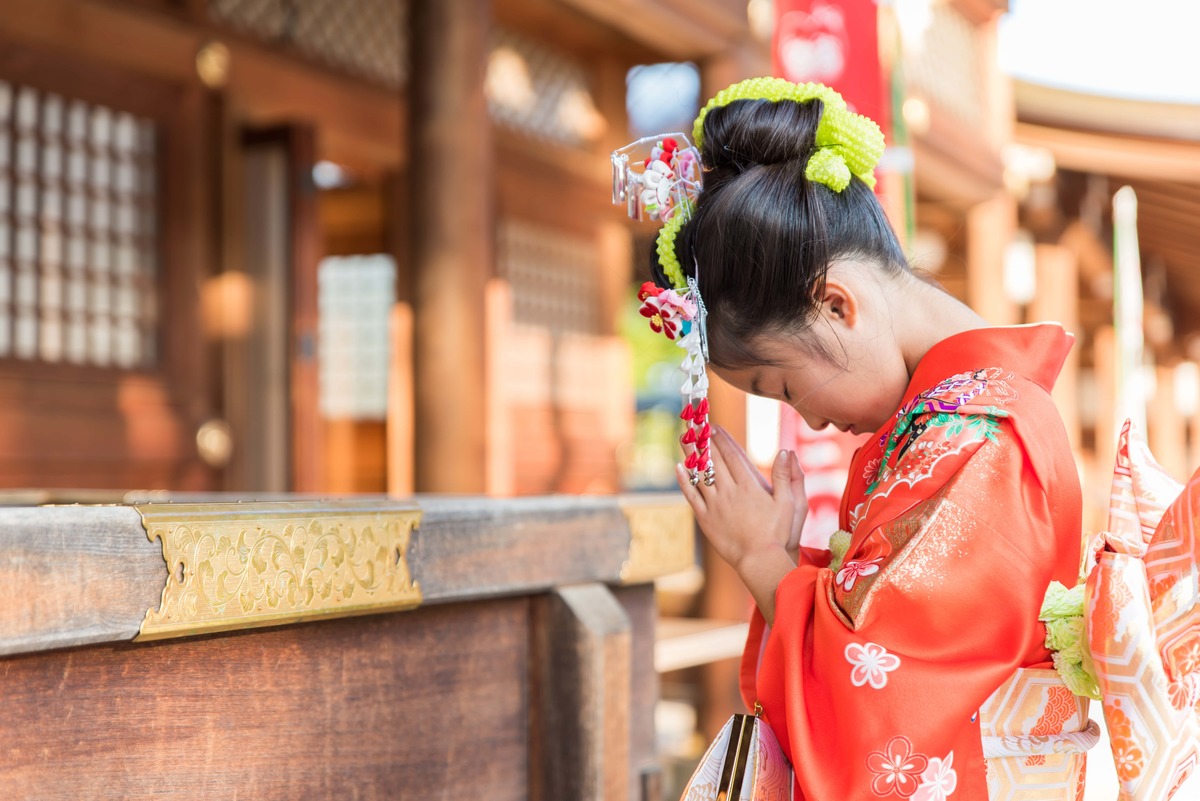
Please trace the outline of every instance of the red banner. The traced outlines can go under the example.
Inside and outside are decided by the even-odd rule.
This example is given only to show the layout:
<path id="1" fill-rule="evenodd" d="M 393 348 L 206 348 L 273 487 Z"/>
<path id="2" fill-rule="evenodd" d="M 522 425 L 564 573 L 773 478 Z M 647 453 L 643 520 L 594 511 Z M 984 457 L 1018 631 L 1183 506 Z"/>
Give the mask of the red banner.
<path id="1" fill-rule="evenodd" d="M 889 119 L 889 95 L 880 64 L 878 41 L 877 0 L 775 0 L 776 20 L 773 41 L 773 68 L 776 75 L 797 83 L 820 82 L 840 92 L 852 109 L 873 119 L 887 132 Z"/>
<path id="2" fill-rule="evenodd" d="M 839 91 L 852 109 L 875 120 L 888 136 L 890 95 L 879 58 L 877 0 L 775 0 L 776 22 L 773 43 L 774 74 L 796 83 L 819 82 Z M 781 414 L 780 447 L 795 450 L 805 473 L 810 510 L 802 542 L 806 547 L 826 548 L 829 536 L 837 529 L 837 516 L 851 456 L 863 439 L 830 428 L 814 432 L 795 411 L 785 405 Z"/>

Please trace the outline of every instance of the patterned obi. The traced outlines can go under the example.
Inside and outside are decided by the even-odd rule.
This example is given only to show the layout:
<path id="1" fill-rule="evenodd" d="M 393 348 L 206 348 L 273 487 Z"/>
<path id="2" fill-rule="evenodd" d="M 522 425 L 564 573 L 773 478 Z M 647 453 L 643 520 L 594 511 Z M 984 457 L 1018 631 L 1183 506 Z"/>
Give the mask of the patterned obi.
<path id="1" fill-rule="evenodd" d="M 1099 727 L 1088 717 L 1089 699 L 1074 695 L 1052 669 L 1023 668 L 1016 671 L 980 708 L 980 727 L 990 801 L 1030 801 L 1047 799 L 1079 801 L 1083 796 L 1087 750 L 1099 741 Z"/>
<path id="2" fill-rule="evenodd" d="M 1109 529 L 1097 535 L 1085 555 L 1086 581 L 1080 588 L 1080 641 L 1054 654 L 1057 667 L 1081 661 L 1088 680 L 1081 683 L 1078 670 L 1067 670 L 1063 676 L 1101 701 L 1122 801 L 1167 801 L 1176 795 L 1200 761 L 1200 471 L 1181 486 L 1158 465 L 1127 423 L 1119 439 L 1110 506 Z M 1088 718 L 1088 699 L 1073 694 L 1055 670 L 1019 669 L 981 708 L 981 729 L 990 801 L 1017 799 L 1082 799 L 1086 750 L 1096 743 L 1099 730 Z"/>

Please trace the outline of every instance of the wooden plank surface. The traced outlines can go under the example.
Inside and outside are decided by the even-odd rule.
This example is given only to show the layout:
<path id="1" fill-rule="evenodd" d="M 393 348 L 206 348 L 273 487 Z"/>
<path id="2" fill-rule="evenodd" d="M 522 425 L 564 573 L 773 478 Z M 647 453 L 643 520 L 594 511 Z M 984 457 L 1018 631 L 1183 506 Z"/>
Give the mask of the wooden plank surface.
<path id="1" fill-rule="evenodd" d="M 60 506 L 56 507 L 0 507 L 0 655 L 132 639 L 148 609 L 157 608 L 168 574 L 158 546 L 149 542 L 135 509 L 116 506 Z M 500 500 L 468 497 L 416 496 L 424 517 L 409 550 L 409 566 L 423 593 L 425 605 L 544 592 L 556 586 L 589 582 L 620 583 L 623 565 L 630 552 L 630 530 L 616 497 L 549 497 Z M 309 504 L 315 511 L 342 503 L 295 496 L 262 496 L 258 500 L 288 499 Z M 353 501 L 385 507 L 411 503 L 379 497 Z M 193 503 L 205 498 L 231 501 L 230 496 L 180 495 L 171 497 Z M 130 494 L 129 501 L 146 501 Z"/>
<path id="2" fill-rule="evenodd" d="M 547 497 L 502 500 L 437 496 L 417 496 L 424 518 L 410 551 L 410 566 L 421 584 L 426 604 L 452 599 L 463 600 L 519 592 L 545 590 L 557 585 L 596 581 L 617 582 L 629 547 L 629 531 L 615 498 Z"/>
<path id="3" fill-rule="evenodd" d="M 450 605 L 412 612 L 153 644 L 102 646 L 0 659 L 0 799 L 161 798 L 345 799 L 458 798 L 499 800 L 527 798 L 529 600 L 515 599 L 472 605 Z"/>
<path id="4" fill-rule="evenodd" d="M 147 609 L 158 604 L 167 572 L 160 548 L 145 537 L 136 509 L 121 506 L 69 507 L 0 507 L 0 655 L 133 638 Z"/>

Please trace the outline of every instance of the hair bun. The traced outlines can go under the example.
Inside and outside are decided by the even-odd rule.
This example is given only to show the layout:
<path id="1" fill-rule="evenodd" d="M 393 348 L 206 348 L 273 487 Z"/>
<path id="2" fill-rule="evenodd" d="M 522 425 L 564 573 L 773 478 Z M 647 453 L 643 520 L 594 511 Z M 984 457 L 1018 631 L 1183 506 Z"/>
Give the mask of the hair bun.
<path id="1" fill-rule="evenodd" d="M 817 128 L 823 111 L 823 103 L 819 100 L 799 102 L 789 100 L 739 99 L 708 110 L 703 120 L 701 157 L 705 167 L 715 171 L 731 170 L 736 174 L 755 166 L 794 162 L 803 165 L 814 151 Z"/>

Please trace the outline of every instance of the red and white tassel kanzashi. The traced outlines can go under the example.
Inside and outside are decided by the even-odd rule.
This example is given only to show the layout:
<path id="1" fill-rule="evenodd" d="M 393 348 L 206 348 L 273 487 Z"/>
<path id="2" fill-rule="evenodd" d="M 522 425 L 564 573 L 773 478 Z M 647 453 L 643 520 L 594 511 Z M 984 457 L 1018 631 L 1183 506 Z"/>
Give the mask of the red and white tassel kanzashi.
<path id="1" fill-rule="evenodd" d="M 687 425 L 686 431 L 680 439 L 687 456 L 684 463 L 689 472 L 691 483 L 696 486 L 702 477 L 711 485 L 715 473 L 711 459 L 710 446 L 712 429 L 708 419 L 709 405 L 707 398 L 702 398 L 697 401 L 687 403 L 680 415 Z"/>
<path id="2" fill-rule="evenodd" d="M 696 486 L 702 478 L 709 486 L 713 483 L 715 474 L 712 463 L 710 447 L 712 429 L 708 420 L 709 404 L 706 396 L 709 383 L 707 374 L 700 316 L 702 307 L 693 296 L 695 288 L 681 294 L 674 289 L 663 289 L 647 281 L 642 286 L 638 296 L 642 303 L 640 314 L 649 319 L 652 329 L 674 341 L 685 353 L 680 369 L 686 377 L 681 389 L 686 403 L 680 416 L 688 426 L 680 439 L 686 456 L 685 463 L 691 483 Z"/>

